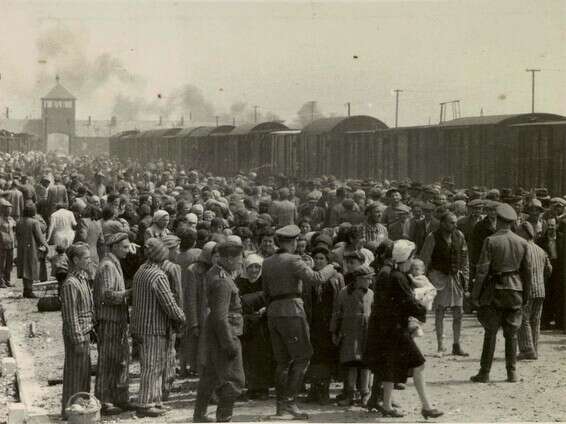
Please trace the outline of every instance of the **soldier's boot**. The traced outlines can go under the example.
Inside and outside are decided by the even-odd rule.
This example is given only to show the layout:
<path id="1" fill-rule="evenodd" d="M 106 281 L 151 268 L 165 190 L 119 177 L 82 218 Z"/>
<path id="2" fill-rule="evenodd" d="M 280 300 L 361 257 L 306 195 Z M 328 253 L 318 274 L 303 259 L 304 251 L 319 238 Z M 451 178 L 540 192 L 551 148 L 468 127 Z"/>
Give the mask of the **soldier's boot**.
<path id="1" fill-rule="evenodd" d="M 489 375 L 495 351 L 496 343 L 497 332 L 485 330 L 482 352 L 480 362 L 480 370 L 478 374 L 472 377 L 470 381 L 484 383 L 489 382 Z"/>
<path id="2" fill-rule="evenodd" d="M 229 422 L 232 420 L 234 404 L 234 399 L 219 399 L 218 406 L 216 412 L 216 422 Z"/>
<path id="3" fill-rule="evenodd" d="M 296 402 L 296 396 L 302 385 L 308 362 L 304 363 L 296 361 L 289 370 L 287 382 L 287 397 L 284 404 L 285 412 L 289 413 L 295 420 L 308 420 L 309 416 L 299 408 Z"/>
<path id="4" fill-rule="evenodd" d="M 517 340 L 517 335 L 505 337 L 505 355 L 507 374 L 507 382 L 517 382 L 518 378 L 516 372 L 517 348 L 518 341 Z"/>
<path id="5" fill-rule="evenodd" d="M 195 403 L 193 418 L 193 423 L 203 423 L 212 422 L 212 420 L 207 417 L 207 411 L 210 397 L 210 393 L 202 393 L 199 391 L 197 391 L 197 397 Z"/>

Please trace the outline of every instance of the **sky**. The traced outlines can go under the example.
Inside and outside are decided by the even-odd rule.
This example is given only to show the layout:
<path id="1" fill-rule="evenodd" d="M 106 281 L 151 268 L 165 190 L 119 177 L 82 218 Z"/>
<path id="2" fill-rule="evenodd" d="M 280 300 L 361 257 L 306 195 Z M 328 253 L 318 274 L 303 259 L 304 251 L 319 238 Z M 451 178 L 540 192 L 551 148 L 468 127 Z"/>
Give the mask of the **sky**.
<path id="1" fill-rule="evenodd" d="M 156 119 L 160 115 L 170 119 L 210 121 L 219 115 L 221 122 L 249 120 L 256 104 L 261 117 L 278 118 L 296 127 L 297 112 L 305 102 L 315 101 L 322 116 L 343 116 L 350 101 L 352 114 L 372 115 L 393 127 L 395 115 L 395 89 L 399 89 L 399 126 L 438 123 L 440 102 L 459 99 L 462 116 L 531 112 L 531 75 L 526 68 L 542 69 L 536 76 L 535 111 L 566 115 L 566 1 L 556 0 L 468 1 L 278 2 L 98 1 L 25 1 L 1 0 L 2 22 L 0 29 L 0 111 L 9 106 L 11 118 L 37 117 L 40 113 L 40 99 L 55 84 L 55 75 L 60 74 L 62 84 L 76 96 L 78 118 L 108 119 L 115 114 L 121 119 Z"/>

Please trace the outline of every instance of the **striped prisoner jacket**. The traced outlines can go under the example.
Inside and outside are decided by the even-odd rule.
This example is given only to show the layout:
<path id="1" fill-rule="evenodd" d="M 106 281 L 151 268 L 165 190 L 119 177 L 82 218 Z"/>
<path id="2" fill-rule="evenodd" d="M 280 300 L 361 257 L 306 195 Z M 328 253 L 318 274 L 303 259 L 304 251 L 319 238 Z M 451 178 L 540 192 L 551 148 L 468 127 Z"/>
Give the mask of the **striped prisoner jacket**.
<path id="1" fill-rule="evenodd" d="M 95 324 L 95 318 L 93 298 L 89 286 L 87 273 L 83 271 L 71 271 L 62 285 L 61 294 L 62 327 L 64 337 L 74 344 L 82 343 L 90 340 L 90 336 Z"/>
<path id="2" fill-rule="evenodd" d="M 185 316 L 182 310 L 177 304 L 169 285 L 169 282 L 165 273 L 158 264 L 148 261 L 146 261 L 138 270 L 134 276 L 133 281 L 133 293 L 131 319 L 131 333 L 134 335 L 160 335 L 165 336 L 169 334 L 174 322 L 179 323 L 185 323 Z"/>
<path id="3" fill-rule="evenodd" d="M 95 277 L 94 292 L 94 297 L 97 319 L 118 322 L 127 321 L 128 317 L 128 309 L 126 291 L 123 274 L 120 262 L 112 252 L 107 252 L 100 264 Z"/>

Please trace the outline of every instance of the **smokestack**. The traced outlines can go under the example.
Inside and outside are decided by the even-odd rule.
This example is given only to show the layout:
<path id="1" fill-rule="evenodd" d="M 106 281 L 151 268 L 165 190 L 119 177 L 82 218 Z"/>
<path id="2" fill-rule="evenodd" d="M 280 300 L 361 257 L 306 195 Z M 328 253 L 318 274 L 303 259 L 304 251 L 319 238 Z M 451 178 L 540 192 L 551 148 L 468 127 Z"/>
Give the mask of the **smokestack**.
<path id="1" fill-rule="evenodd" d="M 159 119 L 158 126 L 162 126 L 162 116 L 159 116 Z"/>
<path id="2" fill-rule="evenodd" d="M 87 125 L 90 126 L 91 126 L 92 122 L 90 114 L 88 117 L 88 121 Z"/>
<path id="3" fill-rule="evenodd" d="M 6 119 L 9 119 L 9 107 L 6 107 L 6 114 L 5 112 L 6 116 Z"/>
<path id="4" fill-rule="evenodd" d="M 180 127 L 183 127 L 184 125 L 184 116 L 181 116 L 180 123 Z"/>

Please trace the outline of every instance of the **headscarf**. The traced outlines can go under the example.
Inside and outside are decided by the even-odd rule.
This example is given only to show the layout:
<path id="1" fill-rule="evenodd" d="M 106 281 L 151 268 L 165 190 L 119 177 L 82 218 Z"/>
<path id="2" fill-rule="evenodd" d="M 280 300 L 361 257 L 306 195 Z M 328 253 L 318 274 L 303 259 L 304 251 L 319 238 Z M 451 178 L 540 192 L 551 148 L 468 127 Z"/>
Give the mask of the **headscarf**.
<path id="1" fill-rule="evenodd" d="M 261 274 L 262 270 L 260 268 L 260 272 L 257 277 L 254 281 L 251 281 L 250 279 L 247 272 L 248 267 L 254 264 L 256 264 L 262 267 L 263 259 L 262 257 L 254 253 L 250 254 L 244 258 L 244 264 L 243 277 L 248 279 L 250 282 L 254 282 L 258 280 L 261 276 Z"/>
<path id="2" fill-rule="evenodd" d="M 111 246 L 122 241 L 126 239 L 128 239 L 128 234 L 124 232 L 117 232 L 105 236 L 105 243 L 107 246 Z"/>
<path id="3" fill-rule="evenodd" d="M 153 215 L 153 221 L 154 223 L 157 222 L 163 218 L 167 216 L 169 216 L 169 214 L 167 211 L 163 210 L 157 210 Z"/>

